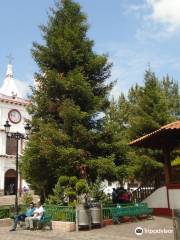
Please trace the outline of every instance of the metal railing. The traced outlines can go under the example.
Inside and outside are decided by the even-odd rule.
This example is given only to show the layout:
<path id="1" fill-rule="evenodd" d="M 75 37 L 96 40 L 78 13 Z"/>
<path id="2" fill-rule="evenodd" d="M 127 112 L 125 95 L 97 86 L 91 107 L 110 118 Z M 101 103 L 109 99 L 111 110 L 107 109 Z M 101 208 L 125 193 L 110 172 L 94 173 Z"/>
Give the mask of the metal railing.
<path id="1" fill-rule="evenodd" d="M 47 213 L 52 215 L 52 220 L 60 221 L 75 222 L 76 214 L 75 208 L 67 206 L 50 205 L 44 205 L 45 211 Z"/>

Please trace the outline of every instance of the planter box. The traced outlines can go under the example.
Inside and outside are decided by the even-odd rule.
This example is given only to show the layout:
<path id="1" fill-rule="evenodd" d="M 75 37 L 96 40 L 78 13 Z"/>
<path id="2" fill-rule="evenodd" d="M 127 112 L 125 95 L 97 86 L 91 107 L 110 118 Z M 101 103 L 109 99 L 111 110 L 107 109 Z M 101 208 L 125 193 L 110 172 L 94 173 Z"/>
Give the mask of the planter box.
<path id="1" fill-rule="evenodd" d="M 132 221 L 132 218 L 127 216 L 125 216 L 121 218 L 120 221 L 121 222 L 123 223 Z"/>
<path id="2" fill-rule="evenodd" d="M 112 225 L 113 223 L 112 219 L 105 219 L 103 220 L 103 224 L 104 226 L 108 225 Z"/>
<path id="3" fill-rule="evenodd" d="M 3 218 L 5 219 L 0 219 L 0 227 L 10 227 L 12 224 L 12 219 L 8 218 Z"/>
<path id="4" fill-rule="evenodd" d="M 75 222 L 70 222 L 56 221 L 52 221 L 52 226 L 53 230 L 56 230 L 62 232 L 68 232 L 75 231 Z"/>

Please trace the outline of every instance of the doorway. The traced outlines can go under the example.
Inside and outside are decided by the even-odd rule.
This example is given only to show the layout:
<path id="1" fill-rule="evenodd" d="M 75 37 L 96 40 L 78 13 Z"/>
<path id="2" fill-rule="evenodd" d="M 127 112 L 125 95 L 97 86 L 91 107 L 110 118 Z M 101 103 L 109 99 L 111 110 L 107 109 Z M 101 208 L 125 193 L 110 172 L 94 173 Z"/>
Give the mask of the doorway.
<path id="1" fill-rule="evenodd" d="M 15 195 L 16 183 L 16 171 L 12 169 L 8 169 L 10 170 L 7 170 L 5 174 L 4 189 L 4 194 L 7 195 Z"/>

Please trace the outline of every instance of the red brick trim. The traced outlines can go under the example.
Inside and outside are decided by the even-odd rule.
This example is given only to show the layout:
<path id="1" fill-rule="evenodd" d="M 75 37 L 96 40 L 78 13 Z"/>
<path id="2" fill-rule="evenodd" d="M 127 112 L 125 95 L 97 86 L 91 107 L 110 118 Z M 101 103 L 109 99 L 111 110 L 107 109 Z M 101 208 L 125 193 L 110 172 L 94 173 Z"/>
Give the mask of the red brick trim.
<path id="1" fill-rule="evenodd" d="M 168 184 L 167 187 L 169 189 L 180 189 L 180 183 L 176 183 L 178 184 Z"/>
<path id="2" fill-rule="evenodd" d="M 154 208 L 154 215 L 161 216 L 172 216 L 172 209 L 166 208 Z"/>

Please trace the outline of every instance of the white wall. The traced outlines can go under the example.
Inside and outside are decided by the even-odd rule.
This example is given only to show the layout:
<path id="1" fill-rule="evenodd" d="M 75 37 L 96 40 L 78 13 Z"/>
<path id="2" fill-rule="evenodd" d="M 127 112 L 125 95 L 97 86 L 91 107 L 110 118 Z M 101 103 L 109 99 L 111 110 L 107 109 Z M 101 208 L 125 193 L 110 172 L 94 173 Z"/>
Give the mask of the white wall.
<path id="1" fill-rule="evenodd" d="M 180 208 L 180 189 L 169 189 L 169 196 L 170 208 L 174 209 L 179 208 Z"/>
<path id="2" fill-rule="evenodd" d="M 14 169 L 15 171 L 15 156 L 10 156 L 6 155 L 6 136 L 4 129 L 4 125 L 6 121 L 7 119 L 8 121 L 8 112 L 12 109 L 18 109 L 18 110 L 21 114 L 21 122 L 17 124 L 12 124 L 14 123 L 8 122 L 11 124 L 11 128 L 10 131 L 13 132 L 17 132 L 17 131 L 23 134 L 25 133 L 24 127 L 25 119 L 30 119 L 29 113 L 28 115 L 25 105 L 20 105 L 2 102 L 0 102 L 0 155 L 4 155 L 6 156 L 0 156 L 0 190 L 3 190 L 4 188 L 4 178 L 6 171 L 10 169 Z M 21 144 L 19 140 L 19 153 L 21 153 Z"/>
<path id="3" fill-rule="evenodd" d="M 146 202 L 150 208 L 168 208 L 167 193 L 167 189 L 164 185 L 164 187 L 159 188 L 143 201 L 144 202 Z M 170 189 L 168 190 L 169 194 L 169 198 L 170 208 L 173 209 L 180 208 L 180 189 Z"/>
<path id="4" fill-rule="evenodd" d="M 150 208 L 168 208 L 167 194 L 167 190 L 166 187 L 162 187 L 158 189 L 154 192 L 148 197 L 142 202 L 146 202 Z"/>
<path id="5" fill-rule="evenodd" d="M 22 105 L 18 105 L 9 103 L 0 102 L 0 129 L 3 130 L 4 130 L 4 125 L 6 121 L 8 118 L 8 114 L 10 110 L 14 109 L 18 109 L 18 110 L 21 114 L 21 122 L 17 124 L 12 124 L 10 121 L 11 127 L 11 131 L 14 132 L 18 131 L 22 133 L 24 133 L 24 123 L 25 119 L 30 119 L 30 117 L 26 110 L 26 107 Z"/>
<path id="6" fill-rule="evenodd" d="M 111 194 L 113 190 L 113 188 L 117 189 L 115 188 L 120 187 L 120 185 L 118 181 L 117 181 L 110 183 L 106 180 L 104 180 L 101 185 L 103 189 L 103 191 L 107 194 Z"/>

